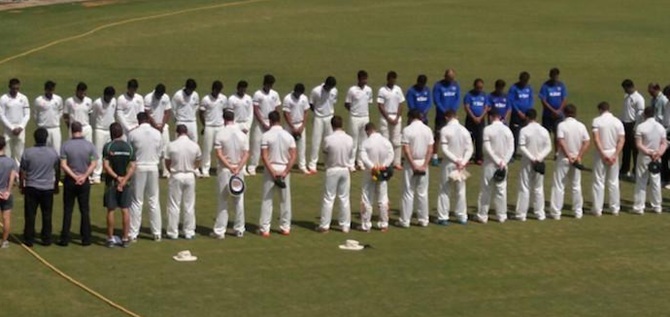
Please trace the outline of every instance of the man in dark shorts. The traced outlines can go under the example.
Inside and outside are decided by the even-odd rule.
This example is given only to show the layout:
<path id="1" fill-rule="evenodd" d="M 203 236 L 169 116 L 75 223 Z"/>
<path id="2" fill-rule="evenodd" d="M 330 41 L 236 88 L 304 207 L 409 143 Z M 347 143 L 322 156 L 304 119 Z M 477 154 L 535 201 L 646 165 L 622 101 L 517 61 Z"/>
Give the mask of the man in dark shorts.
<path id="1" fill-rule="evenodd" d="M 9 244 L 8 239 L 11 228 L 11 211 L 13 207 L 13 198 L 11 192 L 18 173 L 18 166 L 14 160 L 6 156 L 4 150 L 6 145 L 6 141 L 4 137 L 0 135 L 0 212 L 2 215 L 2 223 L 3 229 L 2 240 L 0 244 L 0 248 L 8 248 Z"/>
<path id="2" fill-rule="evenodd" d="M 89 178 L 96 168 L 98 156 L 95 146 L 84 138 L 82 124 L 77 121 L 73 121 L 70 126 L 72 138 L 64 143 L 60 149 L 61 157 L 61 167 L 65 174 L 63 184 L 64 188 L 63 195 L 63 223 L 60 238 L 57 244 L 61 246 L 68 246 L 70 239 L 70 230 L 75 201 L 75 198 L 79 205 L 81 216 L 80 226 L 81 242 L 82 246 L 90 246 L 91 240 L 90 203 L 89 205 L 91 184 Z"/>
<path id="3" fill-rule="evenodd" d="M 48 131 L 43 128 L 37 128 L 34 133 L 35 146 L 28 149 L 24 152 L 21 158 L 20 169 L 20 188 L 25 197 L 24 212 L 25 221 L 23 242 L 27 247 L 32 247 L 34 242 L 35 228 L 35 218 L 38 206 L 41 210 L 42 214 L 42 222 L 41 239 L 44 246 L 49 246 L 52 242 L 52 222 L 53 196 L 58 193 L 59 189 L 58 184 L 60 177 L 60 163 L 59 156 L 55 150 L 50 146 L 46 146 L 48 135 Z"/>
<path id="4" fill-rule="evenodd" d="M 122 210 L 122 229 L 123 227 L 122 244 L 123 247 L 128 247 L 130 242 L 128 237 L 130 220 L 129 215 L 129 209 L 131 202 L 131 191 L 129 184 L 136 167 L 134 150 L 130 144 L 123 140 L 123 129 L 121 125 L 116 122 L 110 125 L 110 134 L 112 141 L 106 144 L 103 149 L 103 168 L 105 172 L 105 180 L 104 205 L 107 209 L 107 247 L 114 247 L 116 244 L 113 234 L 114 232 L 114 212 L 117 208 Z"/>
<path id="5" fill-rule="evenodd" d="M 554 148 L 556 148 L 556 132 L 557 126 L 564 118 L 563 110 L 567 104 L 567 97 L 568 93 L 565 84 L 559 80 L 560 72 L 558 68 L 552 68 L 549 73 L 549 79 L 542 86 L 538 95 L 543 107 L 542 125 L 553 135 Z"/>

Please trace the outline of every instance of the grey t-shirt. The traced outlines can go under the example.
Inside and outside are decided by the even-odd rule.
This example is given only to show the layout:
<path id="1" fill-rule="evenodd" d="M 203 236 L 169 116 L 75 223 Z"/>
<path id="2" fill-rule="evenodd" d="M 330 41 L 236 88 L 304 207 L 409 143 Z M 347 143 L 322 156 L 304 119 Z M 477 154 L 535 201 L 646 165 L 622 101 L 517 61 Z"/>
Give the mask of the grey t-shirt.
<path id="1" fill-rule="evenodd" d="M 7 189 L 9 185 L 9 177 L 12 172 L 18 172 L 18 167 L 14 159 L 8 157 L 3 154 L 0 158 L 0 191 Z M 9 190 L 11 191 L 11 187 Z"/>
<path id="2" fill-rule="evenodd" d="M 25 182 L 26 182 L 25 186 L 41 190 L 53 190 L 55 183 L 55 166 L 59 166 L 59 157 L 57 153 L 52 147 L 44 146 L 35 146 L 25 150 L 22 156 L 20 164 L 20 169 L 25 172 L 26 176 Z"/>
<path id="3" fill-rule="evenodd" d="M 83 138 L 74 138 L 67 141 L 62 145 L 60 153 L 61 153 L 61 160 L 66 160 L 68 165 L 75 173 L 80 174 L 85 173 L 89 165 L 93 161 L 97 161 L 98 157 L 97 150 L 93 144 Z"/>

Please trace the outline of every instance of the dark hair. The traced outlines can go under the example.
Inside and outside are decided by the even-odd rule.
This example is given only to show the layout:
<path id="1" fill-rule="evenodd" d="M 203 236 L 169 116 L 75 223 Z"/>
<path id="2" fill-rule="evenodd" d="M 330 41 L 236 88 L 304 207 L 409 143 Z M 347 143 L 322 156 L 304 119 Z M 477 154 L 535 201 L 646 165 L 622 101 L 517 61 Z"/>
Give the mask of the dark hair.
<path id="1" fill-rule="evenodd" d="M 113 96 L 117 93 L 116 92 L 113 86 L 106 86 L 103 92 L 104 97 L 105 96 Z"/>
<path id="2" fill-rule="evenodd" d="M 604 101 L 601 101 L 597 106 L 598 109 L 602 111 L 609 111 L 610 107 L 609 103 Z"/>
<path id="3" fill-rule="evenodd" d="M 295 85 L 293 90 L 295 90 L 293 91 L 299 94 L 303 94 L 305 91 L 305 87 L 302 83 L 298 83 L 296 84 Z"/>
<path id="4" fill-rule="evenodd" d="M 625 79 L 621 84 L 622 88 L 626 89 L 629 88 L 634 88 L 634 82 L 630 79 Z"/>
<path id="5" fill-rule="evenodd" d="M 495 88 L 504 88 L 506 86 L 506 82 L 504 80 L 500 79 L 499 79 L 495 81 Z"/>
<path id="6" fill-rule="evenodd" d="M 376 128 L 376 127 L 374 123 L 372 122 L 368 122 L 365 126 L 364 128 L 366 132 L 372 131 L 377 129 Z"/>
<path id="7" fill-rule="evenodd" d="M 17 78 L 11 78 L 9 81 L 9 85 L 8 85 L 11 89 L 11 86 L 13 86 L 17 84 L 20 84 L 21 83 L 19 79 Z"/>
<path id="8" fill-rule="evenodd" d="M 6 141 L 4 136 L 0 136 L 0 150 L 3 150 L 4 149 L 6 145 Z"/>
<path id="9" fill-rule="evenodd" d="M 139 86 L 138 81 L 135 79 L 130 79 L 127 83 L 127 88 L 130 89 L 137 89 Z"/>
<path id="10" fill-rule="evenodd" d="M 83 131 L 81 122 L 75 121 L 71 123 L 70 127 L 72 134 L 77 133 L 79 133 Z"/>
<path id="11" fill-rule="evenodd" d="M 427 82 L 427 76 L 423 74 L 419 74 L 421 75 L 418 75 L 417 79 L 417 83 L 423 85 L 425 85 Z"/>
<path id="12" fill-rule="evenodd" d="M 177 125 L 176 130 L 177 135 L 184 135 L 188 133 L 188 129 L 186 125 L 182 124 L 178 124 L 180 125 Z"/>
<path id="13" fill-rule="evenodd" d="M 195 90 L 197 88 L 197 84 L 195 80 L 191 78 L 188 78 L 185 83 L 185 87 L 186 89 Z"/>
<path id="14" fill-rule="evenodd" d="M 110 135 L 112 139 L 116 139 L 121 137 L 122 135 L 123 137 L 123 130 L 122 125 L 117 122 L 113 122 L 115 123 L 110 124 L 109 129 Z"/>
<path id="15" fill-rule="evenodd" d="M 76 91 L 86 91 L 88 89 L 87 85 L 83 82 L 79 82 L 76 87 Z"/>
<path id="16" fill-rule="evenodd" d="M 331 76 L 328 76 L 325 80 L 324 85 L 330 87 L 335 87 L 336 85 L 336 81 L 335 77 Z"/>
<path id="17" fill-rule="evenodd" d="M 554 77 L 555 76 L 560 75 L 560 70 L 558 68 L 554 67 L 555 68 L 551 68 L 549 74 L 550 77 Z"/>
<path id="18" fill-rule="evenodd" d="M 420 111 L 416 109 L 413 109 L 408 112 L 408 118 L 410 122 L 414 120 L 421 119 L 422 117 L 422 115 Z"/>
<path id="19" fill-rule="evenodd" d="M 526 82 L 530 80 L 530 74 L 526 71 L 522 71 L 519 75 L 519 81 L 524 82 Z"/>
<path id="20" fill-rule="evenodd" d="M 661 86 L 657 83 L 649 83 L 648 87 L 651 89 L 655 90 L 653 91 L 657 91 L 661 90 Z"/>
<path id="21" fill-rule="evenodd" d="M 224 121 L 228 122 L 233 121 L 234 121 L 235 117 L 234 112 L 230 110 L 226 109 L 223 113 L 223 117 Z"/>
<path id="22" fill-rule="evenodd" d="M 456 116 L 456 114 L 454 110 L 448 109 L 450 110 L 445 111 L 444 116 L 447 118 L 452 118 Z"/>
<path id="23" fill-rule="evenodd" d="M 138 112 L 136 116 L 138 122 L 141 123 L 145 123 L 149 121 L 149 115 L 145 112 Z"/>
<path id="24" fill-rule="evenodd" d="M 48 136 L 48 132 L 45 128 L 41 127 L 39 128 L 37 128 L 34 133 L 34 139 L 36 144 L 42 144 L 40 145 L 46 144 Z"/>
<path id="25" fill-rule="evenodd" d="M 343 120 L 341 116 L 337 115 L 336 115 L 332 117 L 331 121 L 331 125 L 333 129 L 343 128 Z"/>
<path id="26" fill-rule="evenodd" d="M 278 111 L 274 110 L 275 111 L 271 111 L 268 115 L 268 118 L 271 124 L 275 124 L 280 122 L 280 115 Z"/>
<path id="27" fill-rule="evenodd" d="M 223 83 L 219 80 L 217 80 L 212 83 L 212 90 L 215 91 L 220 91 L 222 90 L 224 86 Z"/>
<path id="28" fill-rule="evenodd" d="M 369 77 L 368 76 L 368 75 L 367 71 L 363 70 L 359 70 L 357 74 L 357 78 L 360 79 Z"/>
<path id="29" fill-rule="evenodd" d="M 263 78 L 263 85 L 272 85 L 274 84 L 276 80 L 274 76 L 271 74 L 265 74 Z"/>
<path id="30" fill-rule="evenodd" d="M 525 114 L 527 118 L 531 120 L 535 120 L 537 117 L 537 111 L 534 109 L 532 108 L 528 110 L 527 111 Z"/>
<path id="31" fill-rule="evenodd" d="M 44 90 L 51 91 L 55 89 L 56 85 L 56 83 L 50 80 L 49 80 L 45 82 L 44 86 Z"/>
<path id="32" fill-rule="evenodd" d="M 239 81 L 238 80 L 237 86 L 238 90 L 240 88 L 247 88 L 248 86 L 248 82 L 243 80 Z"/>
<path id="33" fill-rule="evenodd" d="M 665 87 L 664 86 L 663 93 L 666 97 L 669 96 L 670 96 L 670 85 L 669 85 Z"/>
<path id="34" fill-rule="evenodd" d="M 386 78 L 387 80 L 392 79 L 397 79 L 397 73 L 394 71 L 389 71 L 387 74 Z"/>
<path id="35" fill-rule="evenodd" d="M 166 88 L 164 84 L 160 83 L 158 84 L 157 84 L 155 88 L 154 93 L 162 96 L 166 92 Z"/>
<path id="36" fill-rule="evenodd" d="M 645 108 L 643 114 L 645 118 L 650 118 L 654 117 L 654 108 L 653 106 L 649 106 Z"/>
<path id="37" fill-rule="evenodd" d="M 576 106 L 573 104 L 567 104 L 564 109 L 564 113 L 566 117 L 572 117 L 574 118 L 576 116 L 577 112 Z"/>
<path id="38" fill-rule="evenodd" d="M 484 83 L 483 79 L 479 78 L 478 78 L 474 80 L 473 85 L 474 86 L 475 86 L 479 83 L 483 83 L 482 84 Z"/>

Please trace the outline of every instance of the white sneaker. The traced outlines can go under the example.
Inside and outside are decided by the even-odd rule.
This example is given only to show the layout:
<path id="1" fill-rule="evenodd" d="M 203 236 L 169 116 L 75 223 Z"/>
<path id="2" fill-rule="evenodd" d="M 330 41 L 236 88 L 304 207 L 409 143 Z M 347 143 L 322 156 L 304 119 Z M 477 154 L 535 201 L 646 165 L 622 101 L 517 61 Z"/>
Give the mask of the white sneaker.
<path id="1" fill-rule="evenodd" d="M 342 228 L 341 226 L 341 231 L 344 233 L 349 233 L 350 231 L 350 226 L 343 226 Z"/>
<path id="2" fill-rule="evenodd" d="M 99 177 L 95 177 L 91 179 L 91 183 L 94 184 L 100 184 L 101 182 L 101 178 Z"/>
<path id="3" fill-rule="evenodd" d="M 666 189 L 670 189 L 670 183 L 669 183 L 665 185 L 664 188 Z"/>
<path id="4" fill-rule="evenodd" d="M 300 168 L 300 170 L 299 168 L 300 172 L 307 175 L 310 174 L 310 171 L 305 168 Z"/>
<path id="5" fill-rule="evenodd" d="M 255 176 L 256 174 L 256 169 L 255 167 L 251 168 L 253 167 L 247 167 L 247 170 L 248 176 Z"/>
<path id="6" fill-rule="evenodd" d="M 212 238 L 216 239 L 220 239 L 221 240 L 225 238 L 225 234 L 223 235 L 216 234 L 215 232 L 210 232 L 209 236 Z"/>
<path id="7" fill-rule="evenodd" d="M 159 242 L 163 239 L 162 238 L 160 234 L 156 235 L 153 235 L 153 238 L 155 242 Z"/>
<path id="8" fill-rule="evenodd" d="M 354 167 L 349 167 L 349 172 L 353 173 L 356 172 L 356 168 Z"/>
<path id="9" fill-rule="evenodd" d="M 9 248 L 9 242 L 7 240 L 3 240 L 1 244 L 0 243 L 0 248 L 4 249 Z"/>

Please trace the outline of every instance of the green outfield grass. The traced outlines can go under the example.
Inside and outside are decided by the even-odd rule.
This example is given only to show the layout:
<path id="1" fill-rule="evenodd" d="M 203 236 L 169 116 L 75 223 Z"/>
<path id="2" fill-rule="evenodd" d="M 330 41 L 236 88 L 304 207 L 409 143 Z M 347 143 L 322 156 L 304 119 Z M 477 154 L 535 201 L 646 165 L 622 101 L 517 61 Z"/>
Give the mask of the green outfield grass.
<path id="1" fill-rule="evenodd" d="M 419 227 L 402 230 L 317 234 L 313 230 L 320 209 L 323 175 L 316 176 L 292 175 L 294 228 L 289 238 L 275 234 L 266 240 L 250 232 L 242 239 L 228 237 L 222 241 L 207 238 L 216 213 L 216 179 L 198 180 L 197 203 L 198 235 L 196 240 L 151 242 L 147 233 L 128 249 L 108 249 L 99 245 L 84 248 L 72 243 L 69 248 L 35 246 L 34 250 L 74 278 L 142 316 L 664 316 L 670 307 L 665 297 L 670 291 L 669 215 L 628 216 L 632 198 L 632 184 L 622 183 L 623 215 L 573 219 L 568 208 L 562 221 L 538 221 Z M 476 77 L 484 78 L 488 92 L 499 77 L 512 84 L 521 70 L 530 71 L 532 85 L 537 92 L 551 67 L 558 66 L 581 118 L 589 126 L 598 101 L 609 100 L 618 115 L 623 95 L 619 84 L 626 77 L 632 78 L 644 92 L 648 81 L 670 82 L 663 64 L 670 46 L 664 34 L 666 14 L 657 1 L 647 0 L 616 4 L 603 0 L 528 1 L 348 0 L 331 1 L 268 0 L 261 2 L 216 7 L 118 25 L 0 64 L 0 86 L 12 77 L 19 77 L 30 100 L 40 94 L 44 80 L 57 81 L 57 93 L 65 98 L 73 94 L 78 80 L 87 82 L 91 98 L 100 97 L 103 87 L 112 84 L 122 93 L 129 77 L 138 78 L 142 95 L 162 81 L 172 94 L 190 77 L 197 79 L 201 96 L 208 93 L 212 80 L 221 79 L 228 95 L 240 78 L 250 82 L 250 94 L 260 86 L 263 73 L 273 73 L 277 78 L 276 89 L 283 98 L 298 81 L 311 88 L 330 75 L 337 76 L 340 93 L 337 114 L 346 115 L 342 102 L 359 69 L 367 69 L 375 94 L 390 69 L 399 72 L 398 84 L 407 89 L 419 73 L 427 74 L 432 85 L 448 67 L 454 67 L 464 93 Z M 124 0 L 93 7 L 69 4 L 0 13 L 0 60 L 59 39 L 72 37 L 108 23 L 225 3 L 212 0 Z M 0 251 L 0 287 L 5 292 L 0 304 L 1 316 L 123 316 L 117 311 L 55 275 L 14 243 L 11 248 Z M 260 209 L 261 176 L 247 180 L 246 206 L 248 229 L 255 230 Z M 97 244 L 104 243 L 104 216 L 101 185 L 92 190 L 93 222 Z M 480 167 L 471 167 L 473 177 L 468 183 L 468 207 L 471 214 L 476 206 Z M 374 246 L 368 251 L 346 253 L 336 247 L 349 237 Z M 362 174 L 352 174 L 352 204 L 357 224 Z M 13 234 L 21 234 L 23 224 L 23 198 L 16 193 Z M 512 164 L 508 189 L 510 211 L 516 202 L 518 164 Z M 400 200 L 400 176 L 391 181 L 389 191 L 395 221 Z M 439 170 L 431 168 L 430 213 L 435 216 Z M 187 248 L 200 258 L 196 263 L 176 263 L 171 256 Z M 582 174 L 586 212 L 590 209 L 591 173 Z M 53 230 L 59 233 L 63 198 L 58 195 Z M 167 183 L 161 179 L 161 203 L 165 207 Z M 550 172 L 544 184 L 549 197 Z"/>

